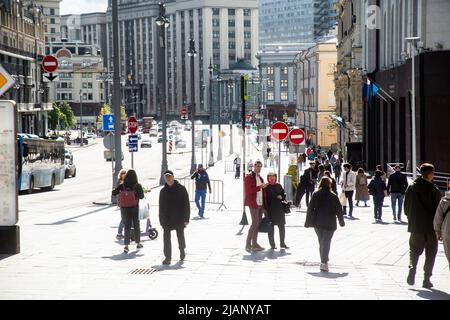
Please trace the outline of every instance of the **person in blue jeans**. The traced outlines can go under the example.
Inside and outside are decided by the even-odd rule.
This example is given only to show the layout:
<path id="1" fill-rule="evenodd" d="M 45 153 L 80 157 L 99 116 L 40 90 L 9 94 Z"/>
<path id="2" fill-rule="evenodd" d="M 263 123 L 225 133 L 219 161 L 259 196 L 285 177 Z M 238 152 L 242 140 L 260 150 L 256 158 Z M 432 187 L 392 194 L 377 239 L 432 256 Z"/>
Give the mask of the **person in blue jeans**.
<path id="1" fill-rule="evenodd" d="M 202 164 L 199 164 L 197 169 L 190 178 L 195 180 L 196 185 L 195 196 L 195 202 L 197 207 L 199 211 L 199 216 L 202 220 L 204 218 L 205 202 L 206 200 L 207 186 L 211 194 L 211 187 L 209 177 L 207 173 Z"/>
<path id="2" fill-rule="evenodd" d="M 385 183 L 382 179 L 383 172 L 379 170 L 376 170 L 374 179 L 370 183 L 368 187 L 370 195 L 374 196 L 373 197 L 374 207 L 374 216 L 376 223 L 382 222 L 382 210 L 385 194 L 387 187 Z"/>
<path id="3" fill-rule="evenodd" d="M 403 202 L 404 196 L 408 186 L 408 182 L 406 176 L 402 173 L 399 165 L 395 165 L 395 174 L 390 175 L 387 188 L 391 196 L 391 204 L 393 215 L 394 222 L 397 221 L 401 222 L 401 218 Z M 397 202 L 398 200 L 398 210 L 396 213 Z"/>

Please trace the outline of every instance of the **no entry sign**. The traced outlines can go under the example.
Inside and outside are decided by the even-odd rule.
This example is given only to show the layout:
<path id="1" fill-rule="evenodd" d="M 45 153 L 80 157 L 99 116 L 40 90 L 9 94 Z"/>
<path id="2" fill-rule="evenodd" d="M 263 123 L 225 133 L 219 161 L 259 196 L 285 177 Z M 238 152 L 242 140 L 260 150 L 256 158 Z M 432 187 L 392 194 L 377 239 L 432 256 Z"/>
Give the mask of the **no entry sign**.
<path id="1" fill-rule="evenodd" d="M 138 123 L 137 119 L 133 116 L 129 118 L 128 123 L 128 128 L 130 133 L 135 134 L 138 128 Z"/>
<path id="2" fill-rule="evenodd" d="M 292 144 L 296 145 L 300 145 L 305 143 L 305 134 L 303 130 L 299 129 L 293 129 L 289 134 L 289 138 Z"/>
<path id="3" fill-rule="evenodd" d="M 288 136 L 289 130 L 288 126 L 283 122 L 276 122 L 276 123 L 272 125 L 272 132 L 271 134 L 274 139 L 280 141 L 284 140 Z"/>
<path id="4" fill-rule="evenodd" d="M 44 57 L 42 63 L 42 67 L 44 70 L 45 71 L 49 73 L 52 73 L 56 71 L 58 67 L 58 62 L 57 58 L 51 55 L 48 55 Z"/>

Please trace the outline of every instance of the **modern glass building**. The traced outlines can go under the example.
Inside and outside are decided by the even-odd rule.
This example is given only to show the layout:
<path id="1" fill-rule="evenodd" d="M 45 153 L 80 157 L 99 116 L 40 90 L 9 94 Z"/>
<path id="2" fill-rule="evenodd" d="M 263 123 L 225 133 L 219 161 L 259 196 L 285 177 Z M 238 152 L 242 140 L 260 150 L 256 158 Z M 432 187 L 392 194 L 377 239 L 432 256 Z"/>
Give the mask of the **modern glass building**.
<path id="1" fill-rule="evenodd" d="M 301 43 L 316 42 L 317 39 L 325 36 L 334 27 L 336 19 L 335 6 L 336 0 L 259 0 L 259 37 L 261 46 L 268 44 L 279 43 Z"/>

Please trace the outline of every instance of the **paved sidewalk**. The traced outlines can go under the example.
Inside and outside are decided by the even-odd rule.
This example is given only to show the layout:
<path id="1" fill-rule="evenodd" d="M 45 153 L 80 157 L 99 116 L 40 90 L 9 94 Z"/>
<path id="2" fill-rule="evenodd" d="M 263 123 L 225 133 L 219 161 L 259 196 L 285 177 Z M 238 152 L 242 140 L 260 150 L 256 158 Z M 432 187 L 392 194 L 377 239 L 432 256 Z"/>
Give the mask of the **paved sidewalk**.
<path id="1" fill-rule="evenodd" d="M 408 240 L 407 225 L 393 224 L 389 207 L 383 208 L 385 224 L 374 224 L 372 208 L 354 208 L 355 220 L 346 220 L 346 227 L 338 229 L 333 239 L 329 274 L 318 272 L 319 256 L 316 236 L 313 230 L 304 228 L 305 210 L 294 211 L 288 216 L 286 242 L 292 249 L 248 253 L 244 249 L 248 228 L 239 225 L 242 215 L 242 179 L 234 179 L 234 173 L 224 174 L 223 161 L 208 170 L 210 178 L 224 180 L 226 210 L 215 211 L 218 206 L 208 206 L 203 220 L 192 219 L 186 230 L 187 256 L 183 263 L 179 262 L 175 234 L 173 234 L 173 266 L 162 267 L 162 231 L 158 221 L 157 208 L 159 189 L 153 190 L 149 196 L 152 223 L 160 233 L 159 237 L 152 241 L 144 237 L 144 248 L 137 253 L 133 244 L 128 255 L 122 253 L 122 243 L 114 239 L 120 218 L 116 207 L 93 206 L 72 208 L 62 208 L 60 212 L 36 212 L 21 216 L 22 254 L 8 257 L 0 256 L 0 299 L 251 299 L 450 299 L 450 274 L 441 243 L 432 280 L 437 290 L 421 289 L 422 274 L 418 273 L 415 286 L 407 286 L 406 281 L 408 261 Z M 260 234 L 260 245 L 269 246 L 266 234 Z M 195 218 L 197 213 L 193 203 L 191 217 Z M 149 274 L 131 274 L 138 269 Z M 260 158 L 253 150 L 253 159 Z M 423 256 L 419 262 L 423 266 Z"/>

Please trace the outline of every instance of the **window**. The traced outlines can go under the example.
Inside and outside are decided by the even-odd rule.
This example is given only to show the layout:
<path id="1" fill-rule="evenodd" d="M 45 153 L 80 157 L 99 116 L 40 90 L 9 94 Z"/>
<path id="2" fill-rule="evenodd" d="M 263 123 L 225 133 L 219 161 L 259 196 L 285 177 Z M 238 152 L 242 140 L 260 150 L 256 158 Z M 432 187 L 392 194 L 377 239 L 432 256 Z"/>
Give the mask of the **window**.
<path id="1" fill-rule="evenodd" d="M 218 19 L 213 19 L 212 22 L 213 27 L 219 27 L 220 25 L 220 20 Z"/>
<path id="2" fill-rule="evenodd" d="M 245 31 L 244 34 L 244 38 L 247 39 L 251 39 L 251 32 Z"/>
<path id="3" fill-rule="evenodd" d="M 55 28 L 51 28 L 50 34 L 51 33 L 56 33 L 56 29 Z"/>
<path id="4" fill-rule="evenodd" d="M 218 8 L 214 8 L 212 9 L 213 15 L 219 15 L 220 9 Z"/>
<path id="5" fill-rule="evenodd" d="M 268 82 L 268 86 L 270 87 L 274 87 L 274 80 L 273 79 L 269 79 Z"/>
<path id="6" fill-rule="evenodd" d="M 288 73 L 288 67 L 284 67 L 282 70 L 283 74 L 287 75 Z"/>
<path id="7" fill-rule="evenodd" d="M 90 93 L 88 95 L 88 100 L 93 100 L 93 95 L 94 94 Z"/>
<path id="8" fill-rule="evenodd" d="M 229 49 L 236 49 L 236 43 L 234 42 L 230 42 L 229 45 Z"/>
<path id="9" fill-rule="evenodd" d="M 50 15 L 55 15 L 55 9 L 50 9 Z"/>
<path id="10" fill-rule="evenodd" d="M 269 101 L 273 101 L 274 99 L 274 92 L 272 91 L 268 91 L 268 99 Z"/>
<path id="11" fill-rule="evenodd" d="M 251 21 L 249 20 L 245 20 L 244 23 L 244 27 L 251 27 Z"/>
<path id="12" fill-rule="evenodd" d="M 251 10 L 249 9 L 244 9 L 244 16 L 251 16 Z"/>
<path id="13" fill-rule="evenodd" d="M 51 18 L 50 20 L 50 24 L 55 24 L 55 18 Z"/>
<path id="14" fill-rule="evenodd" d="M 267 70 L 267 74 L 273 75 L 274 73 L 274 68 L 272 67 L 268 67 Z"/>
<path id="15" fill-rule="evenodd" d="M 213 38 L 220 38 L 220 32 L 218 31 L 213 31 Z"/>
<path id="16" fill-rule="evenodd" d="M 235 14 L 235 9 L 228 9 L 228 15 L 230 16 L 234 16 Z"/>
<path id="17" fill-rule="evenodd" d="M 244 48 L 247 49 L 251 49 L 251 43 L 249 42 L 245 42 L 244 44 Z"/>
<path id="18" fill-rule="evenodd" d="M 235 27 L 235 20 L 229 20 L 228 22 L 228 26 L 231 27 Z"/>
<path id="19" fill-rule="evenodd" d="M 228 36 L 230 38 L 235 38 L 235 31 L 229 31 Z"/>
<path id="20" fill-rule="evenodd" d="M 283 101 L 287 101 L 288 99 L 288 93 L 284 91 L 282 91 L 281 94 L 281 100 Z"/>
<path id="21" fill-rule="evenodd" d="M 288 87 L 288 80 L 281 80 L 281 87 Z"/>
<path id="22" fill-rule="evenodd" d="M 220 49 L 220 42 L 213 42 L 213 49 Z"/>

